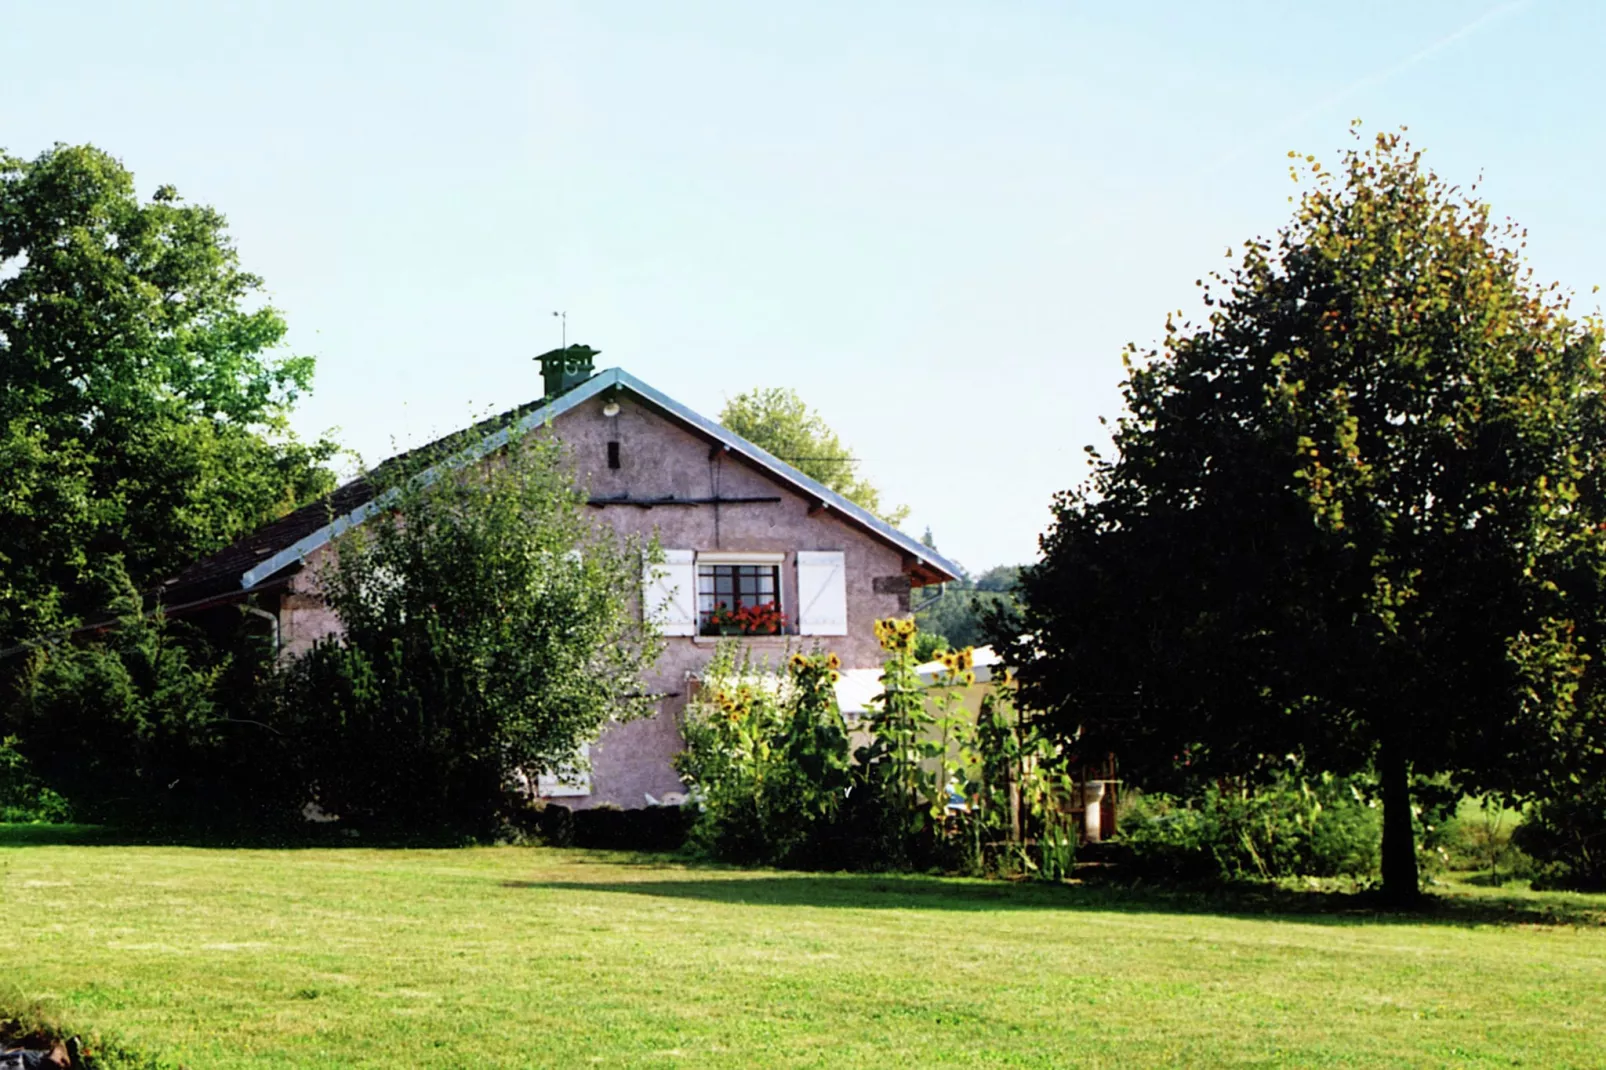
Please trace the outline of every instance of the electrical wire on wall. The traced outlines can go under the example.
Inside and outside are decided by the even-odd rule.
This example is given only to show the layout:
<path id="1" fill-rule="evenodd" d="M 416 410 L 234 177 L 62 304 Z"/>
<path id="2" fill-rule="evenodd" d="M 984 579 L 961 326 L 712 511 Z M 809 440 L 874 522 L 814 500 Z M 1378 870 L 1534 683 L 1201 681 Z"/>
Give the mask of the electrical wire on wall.
<path id="1" fill-rule="evenodd" d="M 710 451 L 709 464 L 711 493 L 714 521 L 714 549 L 721 549 L 721 494 L 723 450 L 716 447 Z"/>

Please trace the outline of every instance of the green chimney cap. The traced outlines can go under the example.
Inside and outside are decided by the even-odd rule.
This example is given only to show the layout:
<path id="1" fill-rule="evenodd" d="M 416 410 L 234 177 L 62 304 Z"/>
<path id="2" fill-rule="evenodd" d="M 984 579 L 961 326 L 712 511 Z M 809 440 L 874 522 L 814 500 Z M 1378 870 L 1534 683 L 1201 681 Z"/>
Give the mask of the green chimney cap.
<path id="1" fill-rule="evenodd" d="M 542 366 L 545 398 L 551 399 L 586 381 L 595 374 L 593 358 L 601 352 L 583 344 L 575 344 L 547 352 L 535 358 Z"/>

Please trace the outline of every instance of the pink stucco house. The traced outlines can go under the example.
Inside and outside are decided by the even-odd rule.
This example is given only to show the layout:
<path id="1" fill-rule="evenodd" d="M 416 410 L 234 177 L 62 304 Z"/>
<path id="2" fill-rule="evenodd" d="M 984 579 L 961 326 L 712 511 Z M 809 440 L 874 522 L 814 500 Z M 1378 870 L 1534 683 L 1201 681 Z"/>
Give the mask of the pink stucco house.
<path id="1" fill-rule="evenodd" d="M 780 460 L 618 368 L 593 373 L 584 346 L 545 356 L 547 394 L 466 436 L 464 448 L 489 453 L 506 443 L 510 430 L 549 430 L 562 439 L 597 522 L 621 532 L 657 536 L 666 561 L 643 578 L 641 611 L 653 615 L 668 641 L 648 683 L 661 698 L 655 717 L 611 726 L 589 748 L 591 775 L 568 785 L 542 777 L 540 792 L 576 807 L 607 803 L 634 808 L 684 791 L 670 763 L 682 746 L 677 718 L 719 641 L 710 622 L 715 608 L 777 604 L 787 620 L 782 635 L 742 636 L 737 641 L 779 662 L 790 649 L 819 645 L 837 652 L 848 669 L 872 669 L 881 658 L 872 629 L 874 619 L 908 614 L 912 589 L 957 578 L 958 566 Z M 167 585 L 162 598 L 170 606 L 208 607 L 244 602 L 271 623 L 284 656 L 292 656 L 340 627 L 316 589 L 316 566 L 333 538 L 377 509 L 373 484 L 359 479 L 187 569 Z"/>

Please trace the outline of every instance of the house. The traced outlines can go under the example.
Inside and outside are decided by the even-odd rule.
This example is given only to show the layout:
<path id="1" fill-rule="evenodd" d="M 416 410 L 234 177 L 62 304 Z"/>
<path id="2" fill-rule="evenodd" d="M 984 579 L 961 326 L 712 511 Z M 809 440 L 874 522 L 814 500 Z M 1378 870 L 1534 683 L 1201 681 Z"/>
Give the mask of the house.
<path id="1" fill-rule="evenodd" d="M 685 790 L 670 763 L 682 746 L 677 721 L 692 686 L 719 643 L 717 605 L 733 609 L 777 603 L 786 623 L 780 634 L 740 636 L 738 643 L 778 663 L 789 649 L 819 645 L 837 652 L 848 670 L 877 667 L 882 656 L 871 627 L 875 619 L 909 614 L 912 588 L 953 580 L 960 570 L 937 553 L 758 447 L 618 368 L 593 373 L 587 347 L 575 346 L 543 356 L 546 397 L 448 439 L 455 447 L 483 456 L 506 444 L 511 433 L 547 429 L 562 440 L 597 521 L 622 534 L 657 535 L 665 562 L 643 578 L 642 610 L 657 618 L 667 644 L 647 683 L 661 699 L 654 717 L 609 727 L 589 750 L 592 774 L 581 783 L 561 784 L 542 777 L 541 792 L 581 807 L 608 803 L 632 808 Z M 174 611 L 245 603 L 272 628 L 286 657 L 299 653 L 341 626 L 320 595 L 315 574 L 334 537 L 379 509 L 374 482 L 360 478 L 188 568 L 165 587 L 162 600 Z"/>

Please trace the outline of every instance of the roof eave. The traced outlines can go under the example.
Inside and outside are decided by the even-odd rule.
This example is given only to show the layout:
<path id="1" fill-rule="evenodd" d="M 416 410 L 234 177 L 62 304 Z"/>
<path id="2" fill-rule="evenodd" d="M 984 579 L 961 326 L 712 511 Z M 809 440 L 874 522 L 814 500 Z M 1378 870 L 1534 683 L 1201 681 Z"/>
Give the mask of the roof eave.
<path id="1" fill-rule="evenodd" d="M 619 368 L 610 367 L 441 463 L 456 465 L 471 462 L 504 447 L 513 436 L 541 427 L 609 389 L 624 389 L 772 473 L 824 507 L 835 511 L 845 520 L 901 550 L 906 571 L 919 586 L 956 580 L 961 573 L 958 566 L 863 508 L 742 437 L 690 409 Z M 396 495 L 393 489 L 363 504 L 247 570 L 239 577 L 241 590 L 251 590 L 285 568 L 304 561 L 308 555 L 384 507 Z M 432 478 L 436 465 L 425 471 L 423 478 Z"/>
<path id="2" fill-rule="evenodd" d="M 618 384 L 701 431 L 710 438 L 752 459 L 793 485 L 804 494 L 882 539 L 895 545 L 928 576 L 927 583 L 949 582 L 959 578 L 961 571 L 957 565 L 860 506 L 808 476 L 791 465 L 719 424 L 684 406 L 619 368 L 603 373 L 615 375 Z M 917 571 L 906 566 L 906 571 Z"/>

